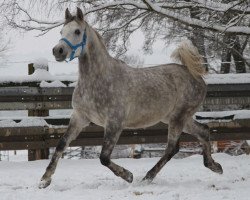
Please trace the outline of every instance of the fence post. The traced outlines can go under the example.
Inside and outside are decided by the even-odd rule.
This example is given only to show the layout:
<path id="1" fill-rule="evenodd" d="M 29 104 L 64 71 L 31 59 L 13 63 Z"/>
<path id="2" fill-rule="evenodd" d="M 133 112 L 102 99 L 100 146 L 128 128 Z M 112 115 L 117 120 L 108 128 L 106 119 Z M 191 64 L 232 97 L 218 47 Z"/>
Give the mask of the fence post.
<path id="1" fill-rule="evenodd" d="M 28 161 L 31 161 L 43 159 L 48 159 L 49 157 L 49 148 L 44 148 L 46 149 L 34 149 L 28 150 Z M 49 116 L 49 110 L 28 110 L 28 116 Z M 29 75 L 33 74 L 35 70 L 34 65 L 35 64 L 32 63 L 28 64 L 28 73 Z M 44 69 L 48 70 L 48 67 Z"/>

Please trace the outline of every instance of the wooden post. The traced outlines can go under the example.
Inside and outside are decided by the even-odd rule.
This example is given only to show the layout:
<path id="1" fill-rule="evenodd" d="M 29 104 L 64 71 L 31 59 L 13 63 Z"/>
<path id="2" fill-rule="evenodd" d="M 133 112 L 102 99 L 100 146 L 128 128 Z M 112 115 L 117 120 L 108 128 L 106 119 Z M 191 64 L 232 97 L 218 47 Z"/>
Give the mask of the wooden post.
<path id="1" fill-rule="evenodd" d="M 28 150 L 28 161 L 31 161 L 43 159 L 48 159 L 49 157 L 49 148 L 44 148 L 46 149 L 36 149 Z M 28 116 L 49 116 L 49 110 L 28 110 Z M 33 63 L 32 63 L 28 65 L 28 73 L 29 75 L 33 74 L 35 70 L 34 65 Z"/>

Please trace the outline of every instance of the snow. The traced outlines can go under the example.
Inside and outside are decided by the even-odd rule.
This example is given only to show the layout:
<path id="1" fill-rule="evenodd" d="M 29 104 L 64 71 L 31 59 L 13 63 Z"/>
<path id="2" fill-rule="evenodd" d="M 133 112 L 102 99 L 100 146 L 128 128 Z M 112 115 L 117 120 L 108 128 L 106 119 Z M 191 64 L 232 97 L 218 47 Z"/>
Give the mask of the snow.
<path id="1" fill-rule="evenodd" d="M 76 87 L 77 83 L 77 81 L 74 82 L 69 84 L 69 87 Z"/>
<path id="2" fill-rule="evenodd" d="M 16 76 L 0 76 L 0 83 L 13 82 L 17 83 L 28 82 L 42 82 L 40 86 L 43 87 L 65 87 L 65 85 L 59 82 L 61 81 L 65 81 L 76 82 L 71 84 L 70 83 L 70 87 L 74 87 L 78 78 L 77 74 L 72 75 L 65 75 L 67 74 L 59 75 L 53 75 L 48 71 L 44 69 L 41 69 L 45 66 L 41 64 L 42 65 L 35 65 L 38 67 L 32 75 Z M 239 84 L 250 83 L 250 73 L 246 73 L 242 74 L 209 74 L 203 77 L 206 83 L 207 84 Z M 49 84 L 42 81 L 51 81 L 54 83 Z"/>
<path id="3" fill-rule="evenodd" d="M 18 124 L 16 122 L 10 119 L 8 119 L 0 121 L 0 127 L 14 127 Z"/>
<path id="4" fill-rule="evenodd" d="M 72 109 L 67 109 L 63 110 L 51 110 L 49 111 L 53 113 L 49 116 L 40 117 L 36 116 L 27 116 L 23 115 L 15 116 L 11 115 L 7 116 L 1 116 L 0 114 L 0 121 L 3 120 L 34 120 L 39 119 L 37 120 L 50 119 L 69 119 L 71 115 L 72 111 Z M 14 113 L 12 112 L 17 112 L 15 111 L 11 111 L 12 115 Z"/>
<path id="5" fill-rule="evenodd" d="M 2 120 L 0 122 L 0 127 L 24 127 L 41 126 L 48 126 L 48 125 L 44 119 L 40 118 L 35 118 L 29 117 L 31 118 L 25 118 L 21 120 L 21 121 L 17 123 L 14 121 L 10 119 Z"/>
<path id="6" fill-rule="evenodd" d="M 221 118 L 229 116 L 232 116 L 233 114 L 233 120 L 238 119 L 249 119 L 250 117 L 250 110 L 232 110 L 228 111 L 221 111 L 205 112 L 198 112 L 194 115 L 199 116 L 206 118 Z"/>
<path id="7" fill-rule="evenodd" d="M 29 117 L 25 115 L 24 116 L 22 112 L 19 116 L 16 115 L 16 111 L 11 111 L 11 112 L 8 116 L 5 111 L 1 116 L 1 112 L 0 115 L 0 127 L 15 126 L 33 126 L 31 125 L 43 126 L 47 125 L 45 121 L 43 120 L 48 119 L 69 119 L 71 115 L 72 111 L 72 109 L 66 109 L 64 110 L 51 110 L 50 112 L 50 116 L 42 117 L 31 116 Z M 232 116 L 232 120 L 241 119 L 249 119 L 250 117 L 250 110 L 232 110 L 228 111 L 222 111 L 202 112 L 197 112 L 194 117 L 197 116 L 204 118 L 210 118 L 212 119 L 207 121 L 213 121 L 212 117 L 213 118 L 217 121 L 216 119 L 225 117 Z M 21 122 L 17 123 L 12 120 L 21 120 Z M 227 121 L 232 121 L 230 120 L 224 120 Z M 15 116 L 12 115 L 15 113 Z M 204 121 L 206 120 L 201 120 Z"/>
<path id="8" fill-rule="evenodd" d="M 37 69 L 41 69 L 48 70 L 48 60 L 45 58 L 37 58 L 39 59 L 35 59 L 33 63 L 34 63 L 34 68 Z"/>
<path id="9" fill-rule="evenodd" d="M 47 188 L 41 190 L 37 188 L 38 183 L 49 161 L 19 162 L 0 162 L 0 186 L 1 200 L 42 200 L 46 199 L 53 200 L 77 200 L 81 199 L 92 200 L 156 200 L 212 200 L 234 200 L 232 199 L 249 200 L 250 196 L 250 192 L 249 188 L 250 182 L 250 156 L 244 155 L 234 157 L 223 154 L 214 155 L 215 160 L 221 163 L 224 169 L 224 175 L 215 174 L 203 166 L 202 156 L 198 155 L 193 156 L 183 159 L 172 159 L 162 170 L 151 184 L 144 184 L 140 182 L 148 170 L 156 163 L 159 158 L 136 159 L 118 159 L 114 161 L 128 169 L 134 174 L 134 182 L 129 184 L 117 177 L 108 169 L 101 165 L 99 160 L 61 160 L 52 181 L 51 185 Z"/>
<path id="10" fill-rule="evenodd" d="M 34 73 L 32 75 L 20 76 L 1 76 L 0 79 L 2 83 L 9 82 L 21 83 L 24 82 L 33 82 L 31 81 L 38 82 L 44 80 L 54 80 L 54 77 L 47 71 L 43 69 L 36 69 Z"/>
<path id="11" fill-rule="evenodd" d="M 70 81 L 72 82 L 77 80 L 77 75 L 73 75 L 69 76 L 70 75 L 55 76 L 53 75 L 49 72 L 43 69 L 39 69 L 38 67 L 32 75 L 16 76 L 0 76 L 0 83 L 13 82 L 17 83 L 28 82 L 34 82 L 51 81 L 57 81 L 57 82 L 54 83 L 54 85 L 58 85 L 59 81 Z M 42 85 L 45 84 L 44 82 Z"/>
<path id="12" fill-rule="evenodd" d="M 16 151 L 1 151 L 0 153 L 1 161 L 6 161 L 19 162 L 28 161 L 28 150 L 20 150 Z"/>
<path id="13" fill-rule="evenodd" d="M 244 73 L 242 74 L 211 74 L 204 76 L 204 79 L 207 84 L 230 84 L 239 83 L 241 84 L 246 83 L 250 83 L 250 73 Z"/>
<path id="14" fill-rule="evenodd" d="M 45 88 L 54 87 L 68 87 L 60 81 L 58 80 L 54 81 L 53 81 L 50 83 L 46 81 L 42 81 L 40 84 L 40 87 L 47 87 Z"/>

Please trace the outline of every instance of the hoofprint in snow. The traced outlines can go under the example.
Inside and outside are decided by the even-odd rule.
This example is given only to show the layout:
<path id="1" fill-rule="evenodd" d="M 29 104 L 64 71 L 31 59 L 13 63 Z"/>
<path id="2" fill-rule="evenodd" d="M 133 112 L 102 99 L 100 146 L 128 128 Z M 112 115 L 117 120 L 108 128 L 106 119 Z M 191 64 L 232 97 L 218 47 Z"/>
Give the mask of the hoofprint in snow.
<path id="1" fill-rule="evenodd" d="M 224 154 L 214 154 L 215 160 L 220 161 L 224 169 L 224 175 L 215 174 L 203 166 L 202 156 L 198 155 L 183 159 L 172 159 L 163 169 L 151 184 L 143 185 L 140 181 L 145 174 L 156 162 L 160 158 L 141 159 L 137 160 L 133 159 L 119 159 L 115 161 L 132 171 L 135 177 L 134 182 L 129 184 L 113 175 L 111 171 L 102 166 L 98 160 L 61 160 L 51 185 L 45 189 L 38 189 L 38 181 L 49 161 L 19 162 L 0 162 L 0 200 L 42 200 L 46 199 L 51 200 L 77 200 L 81 199 L 92 200 L 136 200 L 140 199 L 147 200 L 212 200 L 234 200 L 250 200 L 250 192 L 249 188 L 250 182 L 250 156 L 244 155 L 235 157 Z"/>

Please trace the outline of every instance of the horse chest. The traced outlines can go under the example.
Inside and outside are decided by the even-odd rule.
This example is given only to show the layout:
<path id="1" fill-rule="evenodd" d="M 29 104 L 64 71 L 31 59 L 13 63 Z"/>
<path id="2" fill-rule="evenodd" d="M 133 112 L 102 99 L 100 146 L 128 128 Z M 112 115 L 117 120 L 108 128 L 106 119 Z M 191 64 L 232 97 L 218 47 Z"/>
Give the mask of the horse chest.
<path id="1" fill-rule="evenodd" d="M 106 117 L 108 108 L 110 104 L 110 100 L 107 95 L 107 92 L 105 92 L 101 90 L 97 91 L 97 90 L 86 89 L 86 88 L 82 90 L 81 91 L 79 87 L 76 87 L 76 88 L 73 95 L 72 102 L 73 108 L 78 110 L 79 111 L 80 111 L 86 116 L 93 122 L 98 125 L 103 125 Z"/>

